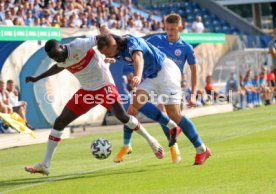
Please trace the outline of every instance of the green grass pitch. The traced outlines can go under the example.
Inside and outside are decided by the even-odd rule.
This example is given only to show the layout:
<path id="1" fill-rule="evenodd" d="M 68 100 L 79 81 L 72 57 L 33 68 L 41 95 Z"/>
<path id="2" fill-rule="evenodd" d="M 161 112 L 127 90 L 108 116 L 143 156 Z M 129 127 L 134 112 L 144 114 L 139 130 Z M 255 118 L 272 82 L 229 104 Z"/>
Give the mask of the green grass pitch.
<path id="1" fill-rule="evenodd" d="M 35 164 L 43 159 L 46 144 L 42 144 L 2 150 L 0 150 L 0 193 L 32 193 L 36 194 L 51 193 L 62 193 L 66 194 L 87 193 L 91 194 L 106 193 L 150 193 L 155 194 L 182 193 L 218 193 L 229 194 L 236 193 L 240 194 L 247 193 L 276 193 L 276 106 L 272 106 L 254 109 L 204 117 L 193 119 L 203 140 L 212 150 L 212 155 L 203 166 L 193 166 L 195 151 L 184 135 L 180 135 L 178 139 L 182 160 L 180 164 L 172 164 L 166 139 L 158 125 L 154 124 L 147 126 L 149 132 L 155 136 L 165 148 L 166 154 L 165 158 L 160 160 L 155 157 L 145 140 L 135 133 L 132 141 L 133 153 L 125 158 L 124 162 L 116 164 L 111 161 L 122 144 L 122 132 L 112 131 L 108 133 L 98 134 L 62 141 L 58 148 L 52 163 L 51 173 L 49 177 L 38 174 L 28 174 L 23 169 L 25 165 Z M 107 160 L 98 160 L 92 157 L 90 151 L 90 142 L 99 137 L 108 138 L 113 145 L 113 152 Z"/>

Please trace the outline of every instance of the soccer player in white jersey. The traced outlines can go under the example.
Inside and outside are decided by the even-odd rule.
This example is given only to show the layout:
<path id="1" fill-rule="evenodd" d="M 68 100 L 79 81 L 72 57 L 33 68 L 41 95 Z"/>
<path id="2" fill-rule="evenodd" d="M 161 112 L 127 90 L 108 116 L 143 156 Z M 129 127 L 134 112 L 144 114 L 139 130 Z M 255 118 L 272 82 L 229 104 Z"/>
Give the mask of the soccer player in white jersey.
<path id="1" fill-rule="evenodd" d="M 46 175 L 48 175 L 50 171 L 50 163 L 57 145 L 60 142 L 62 133 L 65 127 L 74 120 L 94 107 L 100 104 L 109 110 L 111 110 L 120 121 L 133 130 L 137 132 L 147 140 L 157 158 L 161 159 L 164 155 L 164 150 L 155 138 L 150 135 L 134 116 L 127 114 L 121 104 L 119 94 L 109 70 L 109 65 L 105 63 L 97 51 L 92 48 L 97 42 L 97 37 L 92 37 L 88 38 L 78 38 L 68 44 L 60 44 L 55 40 L 50 40 L 46 42 L 45 47 L 46 54 L 57 63 L 48 70 L 37 77 L 30 76 L 26 77 L 26 82 L 35 82 L 46 77 L 56 74 L 66 69 L 69 71 L 79 80 L 81 87 L 72 97 L 68 102 L 61 113 L 55 121 L 49 137 L 46 153 L 43 162 L 32 166 L 25 167 L 25 171 L 33 173 L 40 173 Z"/>

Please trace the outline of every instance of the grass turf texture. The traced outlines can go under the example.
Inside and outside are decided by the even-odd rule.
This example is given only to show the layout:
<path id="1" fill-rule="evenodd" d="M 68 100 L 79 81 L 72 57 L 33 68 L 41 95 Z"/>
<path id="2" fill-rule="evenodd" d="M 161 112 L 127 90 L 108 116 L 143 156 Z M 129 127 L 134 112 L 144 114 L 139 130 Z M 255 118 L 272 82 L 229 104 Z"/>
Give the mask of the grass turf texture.
<path id="1" fill-rule="evenodd" d="M 122 144 L 122 132 L 114 132 L 99 134 L 62 141 L 58 148 L 52 164 L 51 175 L 47 177 L 37 174 L 28 174 L 22 169 L 26 165 L 35 164 L 43 159 L 46 144 L 36 145 L 0 150 L 0 193 L 75 193 L 176 193 L 276 193 L 276 172 L 275 168 L 276 154 L 276 125 L 275 120 L 276 106 L 269 106 L 246 111 L 241 111 L 193 119 L 203 140 L 212 149 L 213 155 L 204 166 L 193 166 L 195 150 L 182 134 L 178 139 L 182 158 L 182 162 L 176 165 L 171 163 L 170 154 L 165 137 L 158 125 L 154 124 L 147 128 L 162 144 L 166 152 L 165 158 L 161 160 L 156 159 L 146 141 L 136 133 L 132 141 L 133 154 L 127 156 L 122 164 L 114 164 L 112 160 Z M 97 160 L 90 155 L 90 142 L 98 137 L 103 137 L 109 139 L 113 145 L 113 152 L 107 160 Z"/>

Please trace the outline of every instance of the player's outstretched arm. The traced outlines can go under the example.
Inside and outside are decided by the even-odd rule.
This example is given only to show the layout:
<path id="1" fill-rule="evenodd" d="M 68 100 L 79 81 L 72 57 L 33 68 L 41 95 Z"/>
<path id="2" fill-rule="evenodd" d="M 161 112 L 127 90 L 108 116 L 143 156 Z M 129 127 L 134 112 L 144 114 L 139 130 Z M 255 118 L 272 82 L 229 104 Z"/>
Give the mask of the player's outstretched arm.
<path id="1" fill-rule="evenodd" d="M 140 84 L 142 77 L 142 75 L 144 67 L 144 60 L 143 55 L 141 51 L 135 51 L 132 55 L 134 70 L 135 68 L 135 74 L 133 78 L 132 79 L 132 85 L 134 88 L 138 86 Z"/>
<path id="2" fill-rule="evenodd" d="M 31 82 L 35 82 L 46 77 L 51 76 L 60 72 L 65 69 L 62 67 L 60 67 L 56 64 L 53 66 L 45 72 L 40 75 L 36 77 L 31 76 L 27 76 L 25 79 L 26 83 Z"/>

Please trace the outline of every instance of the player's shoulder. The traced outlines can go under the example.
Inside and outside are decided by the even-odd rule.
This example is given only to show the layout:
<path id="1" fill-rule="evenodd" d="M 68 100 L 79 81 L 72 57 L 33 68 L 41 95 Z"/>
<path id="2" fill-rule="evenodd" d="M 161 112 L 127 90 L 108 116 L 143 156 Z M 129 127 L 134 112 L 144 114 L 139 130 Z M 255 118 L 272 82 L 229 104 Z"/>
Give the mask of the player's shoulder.
<path id="1" fill-rule="evenodd" d="M 186 41 L 184 41 L 186 40 L 182 37 L 181 36 L 178 42 L 183 45 L 186 46 L 192 47 L 193 46 Z"/>
<path id="2" fill-rule="evenodd" d="M 149 41 L 162 41 L 167 40 L 167 36 L 164 34 L 153 34 L 155 35 L 151 35 L 146 39 Z"/>
<path id="3" fill-rule="evenodd" d="M 132 35 L 129 34 L 125 36 L 126 39 L 131 42 L 136 41 L 137 41 L 141 38 L 137 37 L 136 37 Z"/>
<path id="4" fill-rule="evenodd" d="M 178 40 L 178 44 L 190 50 L 193 50 L 193 46 L 189 43 L 184 40 L 184 38 L 180 37 L 179 42 Z"/>

